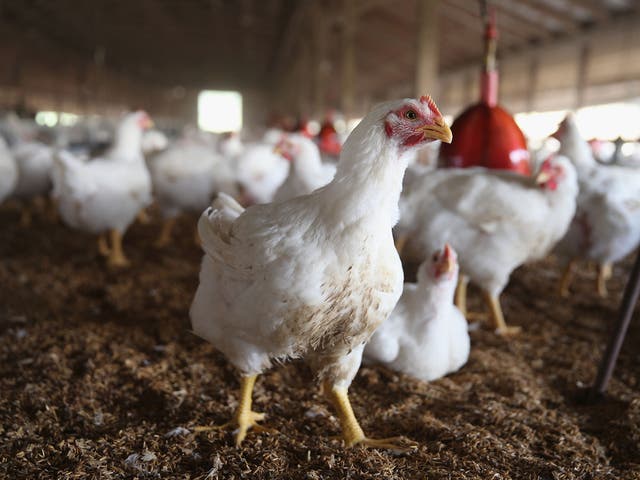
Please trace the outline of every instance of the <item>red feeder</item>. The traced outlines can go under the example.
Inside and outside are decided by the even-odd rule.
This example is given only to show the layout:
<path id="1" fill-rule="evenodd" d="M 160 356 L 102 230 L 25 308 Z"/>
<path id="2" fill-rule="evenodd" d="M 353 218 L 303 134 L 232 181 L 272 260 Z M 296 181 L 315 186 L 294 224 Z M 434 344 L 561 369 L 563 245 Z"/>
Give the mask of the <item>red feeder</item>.
<path id="1" fill-rule="evenodd" d="M 502 169 L 515 171 L 524 175 L 530 175 L 530 156 L 526 143 L 526 139 L 510 114 L 497 105 L 498 91 L 498 72 L 496 68 L 496 56 L 497 32 L 495 20 L 495 12 L 491 9 L 486 23 L 485 46 L 485 63 L 481 78 L 481 101 L 467 108 L 452 124 L 453 140 L 451 144 L 442 144 L 440 152 L 440 166 L 464 168 L 480 166 L 493 169 Z"/>

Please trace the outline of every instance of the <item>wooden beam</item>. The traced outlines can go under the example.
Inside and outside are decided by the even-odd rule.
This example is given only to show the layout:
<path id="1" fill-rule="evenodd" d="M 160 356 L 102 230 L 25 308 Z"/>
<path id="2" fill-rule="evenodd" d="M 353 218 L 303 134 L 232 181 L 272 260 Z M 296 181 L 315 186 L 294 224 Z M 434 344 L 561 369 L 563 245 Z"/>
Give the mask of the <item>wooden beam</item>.
<path id="1" fill-rule="evenodd" d="M 343 9 L 344 21 L 342 33 L 342 50 L 341 67 L 342 75 L 340 104 L 342 112 L 347 119 L 352 118 L 354 111 L 354 104 L 356 73 L 355 42 L 355 38 L 357 26 L 357 18 L 353 0 L 343 0 Z"/>
<path id="2" fill-rule="evenodd" d="M 428 93 L 436 97 L 438 92 L 439 41 L 439 14 L 440 0 L 417 0 L 417 9 L 418 27 L 416 43 L 416 67 L 414 83 L 414 95 L 420 96 Z"/>
<path id="3" fill-rule="evenodd" d="M 590 45 L 585 39 L 579 47 L 578 67 L 576 90 L 576 102 L 575 107 L 576 109 L 584 106 L 585 93 L 587 85 L 587 77 L 586 79 L 590 57 Z"/>

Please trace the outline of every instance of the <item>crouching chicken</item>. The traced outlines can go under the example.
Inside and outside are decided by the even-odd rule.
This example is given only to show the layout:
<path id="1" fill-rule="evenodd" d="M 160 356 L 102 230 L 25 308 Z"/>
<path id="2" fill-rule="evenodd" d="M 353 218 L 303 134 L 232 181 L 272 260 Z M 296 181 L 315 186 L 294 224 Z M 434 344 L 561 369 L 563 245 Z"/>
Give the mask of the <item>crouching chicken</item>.
<path id="1" fill-rule="evenodd" d="M 453 303 L 453 299 L 458 277 L 457 254 L 448 244 L 420 265 L 417 273 L 418 283 L 405 283 L 403 293 L 391 316 L 378 328 L 365 348 L 364 356 L 365 360 L 383 364 L 394 370 L 402 372 L 422 380 L 431 381 L 457 370 L 467 362 L 470 350 L 470 341 L 466 319 Z"/>
<path id="2" fill-rule="evenodd" d="M 378 326 L 389 316 L 402 292 L 403 280 L 402 266 L 393 242 L 391 230 L 398 217 L 398 203 L 407 162 L 404 154 L 436 139 L 451 141 L 451 133 L 431 97 L 423 97 L 419 100 L 407 99 L 381 104 L 371 111 L 351 134 L 344 146 L 334 179 L 323 188 L 288 201 L 253 206 L 245 210 L 229 196 L 221 194 L 200 218 L 199 229 L 205 254 L 201 265 L 200 282 L 190 312 L 194 332 L 212 343 L 241 373 L 241 390 L 239 406 L 230 424 L 236 429 L 236 444 L 240 445 L 247 433 L 265 415 L 252 411 L 252 390 L 257 376 L 271 366 L 272 362 L 302 356 L 317 374 L 340 419 L 344 444 L 349 447 L 358 444 L 371 447 L 397 448 L 392 439 L 376 440 L 366 437 L 351 408 L 347 391 L 359 367 L 365 344 Z"/>
<path id="3" fill-rule="evenodd" d="M 517 333 L 519 329 L 506 325 L 499 300 L 500 294 L 507 284 L 512 271 L 521 265 L 544 257 L 565 233 L 576 209 L 577 181 L 575 169 L 565 157 L 554 157 L 544 161 L 536 177 L 525 177 L 517 173 L 479 168 L 465 169 L 443 169 L 428 173 L 413 182 L 409 191 L 401 200 L 401 217 L 397 230 L 403 258 L 418 263 L 444 243 L 448 243 L 458 252 L 461 276 L 456 297 L 456 303 L 466 316 L 466 286 L 469 279 L 483 290 L 497 332 L 502 334 Z"/>

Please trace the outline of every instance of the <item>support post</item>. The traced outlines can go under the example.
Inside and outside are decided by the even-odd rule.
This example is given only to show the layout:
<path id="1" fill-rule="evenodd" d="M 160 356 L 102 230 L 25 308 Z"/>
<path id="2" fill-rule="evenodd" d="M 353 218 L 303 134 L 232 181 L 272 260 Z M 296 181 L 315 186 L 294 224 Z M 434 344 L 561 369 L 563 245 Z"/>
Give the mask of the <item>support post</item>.
<path id="1" fill-rule="evenodd" d="M 437 98 L 438 90 L 439 43 L 439 10 L 440 0 L 418 0 L 417 5 L 418 30 L 417 34 L 416 63 L 416 74 L 414 84 L 414 95 L 419 96 L 429 94 Z"/>
<path id="2" fill-rule="evenodd" d="M 353 118 L 354 111 L 355 73 L 355 33 L 357 26 L 356 6 L 354 1 L 350 0 L 343 0 L 344 22 L 342 40 L 342 77 L 341 100 L 341 108 L 342 112 L 347 119 Z"/>

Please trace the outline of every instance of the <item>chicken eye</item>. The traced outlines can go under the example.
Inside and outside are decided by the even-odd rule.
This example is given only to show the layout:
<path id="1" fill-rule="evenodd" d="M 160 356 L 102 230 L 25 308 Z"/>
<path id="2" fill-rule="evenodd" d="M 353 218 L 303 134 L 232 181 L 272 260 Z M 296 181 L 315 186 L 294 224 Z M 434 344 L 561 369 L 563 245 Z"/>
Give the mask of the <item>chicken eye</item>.
<path id="1" fill-rule="evenodd" d="M 417 114 L 414 110 L 409 110 L 404 114 L 405 118 L 406 118 L 410 120 L 414 120 L 417 119 L 418 115 Z"/>
<path id="2" fill-rule="evenodd" d="M 438 262 L 439 256 L 437 252 L 432 255 L 432 261 L 435 263 L 437 260 Z"/>

